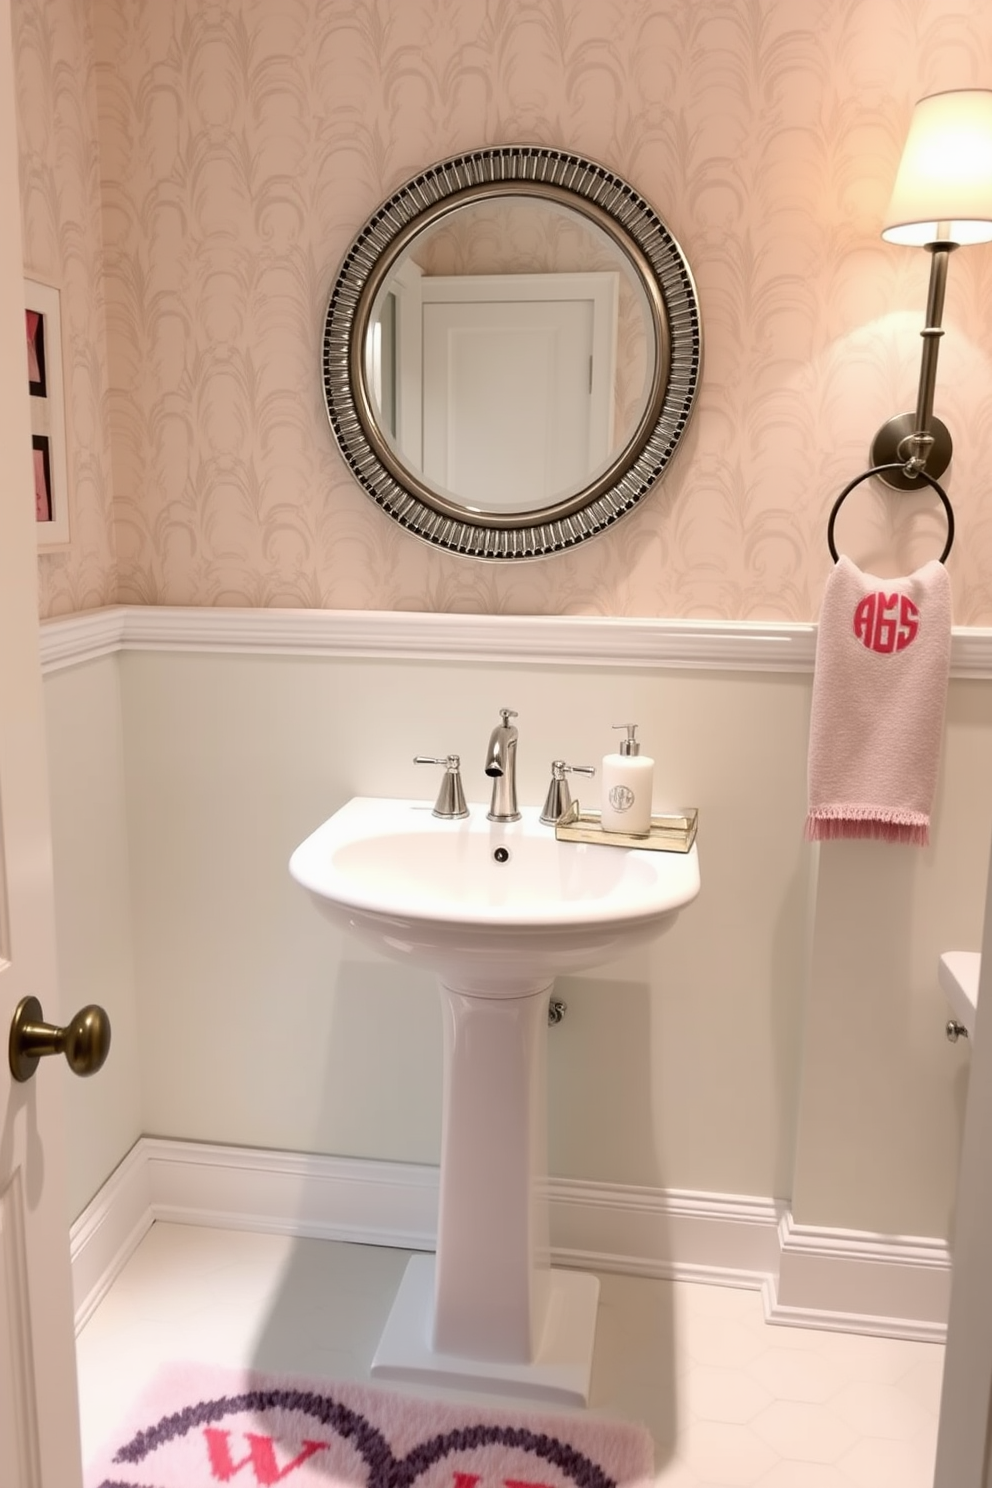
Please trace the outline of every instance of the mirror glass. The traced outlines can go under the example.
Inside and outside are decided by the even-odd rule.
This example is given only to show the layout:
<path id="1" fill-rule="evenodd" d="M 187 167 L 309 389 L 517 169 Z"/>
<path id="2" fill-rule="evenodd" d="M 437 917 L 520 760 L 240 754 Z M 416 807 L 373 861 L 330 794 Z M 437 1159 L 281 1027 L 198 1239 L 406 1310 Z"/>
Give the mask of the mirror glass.
<path id="1" fill-rule="evenodd" d="M 529 198 L 499 196 L 462 206 L 420 232 L 398 258 L 375 298 L 364 337 L 367 397 L 378 431 L 401 464 L 438 495 L 475 512 L 524 512 L 552 506 L 580 492 L 604 472 L 631 439 L 647 407 L 658 350 L 649 301 L 632 265 L 596 223 L 565 206 Z"/>
<path id="2" fill-rule="evenodd" d="M 384 203 L 351 246 L 331 295 L 324 333 L 324 388 L 332 430 L 353 473 L 383 509 L 422 538 L 455 552 L 491 559 L 545 556 L 596 534 L 636 504 L 661 474 L 684 431 L 698 387 L 701 353 L 698 307 L 687 264 L 664 225 L 627 184 L 590 161 L 538 148 L 505 147 L 459 157 L 431 168 Z"/>

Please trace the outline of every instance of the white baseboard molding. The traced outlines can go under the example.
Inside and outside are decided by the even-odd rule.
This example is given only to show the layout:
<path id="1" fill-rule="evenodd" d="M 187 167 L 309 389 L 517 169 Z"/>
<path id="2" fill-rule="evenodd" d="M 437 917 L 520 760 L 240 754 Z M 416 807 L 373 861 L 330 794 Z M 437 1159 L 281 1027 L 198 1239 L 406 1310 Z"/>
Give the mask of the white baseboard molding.
<path id="1" fill-rule="evenodd" d="M 610 1184 L 552 1179 L 549 1185 L 553 1263 L 567 1267 L 760 1289 L 770 1323 L 939 1341 L 944 1338 L 950 1289 L 950 1255 L 942 1242 L 914 1237 L 889 1237 L 796 1225 L 784 1206 L 770 1199 L 649 1189 Z M 430 1166 L 295 1154 L 142 1137 L 72 1227 L 71 1248 L 77 1331 L 84 1325 L 152 1223 L 157 1220 L 391 1246 L 412 1251 L 435 1248 L 439 1171 Z"/>
<path id="2" fill-rule="evenodd" d="M 152 1223 L 163 1221 L 391 1246 L 413 1250 L 435 1249 L 439 1170 L 433 1167 L 269 1151 L 141 1137 L 72 1227 L 70 1239 L 77 1332 L 82 1327 Z"/>
<path id="3" fill-rule="evenodd" d="M 758 1288 L 777 1266 L 778 1228 L 783 1208 L 770 1200 L 552 1179 L 549 1186 L 551 1218 L 552 1260 L 557 1264 L 627 1274 Z"/>
<path id="4" fill-rule="evenodd" d="M 798 1327 L 846 1327 L 845 1318 L 856 1315 L 859 1333 L 879 1333 L 887 1338 L 914 1338 L 943 1343 L 950 1303 L 950 1250 L 944 1242 L 908 1235 L 893 1237 L 798 1224 L 786 1213 L 779 1228 L 778 1278 L 766 1298 L 766 1314 L 770 1321 Z"/>
<path id="5" fill-rule="evenodd" d="M 148 1157 L 144 1139 L 140 1139 L 102 1186 L 91 1202 L 71 1227 L 70 1248 L 76 1331 L 81 1329 L 154 1221 Z"/>
<path id="6" fill-rule="evenodd" d="M 948 1246 L 942 1241 L 918 1237 L 885 1237 L 861 1232 L 799 1225 L 786 1213 L 779 1229 L 780 1255 L 777 1278 L 765 1298 L 767 1320 L 787 1325 L 849 1330 L 851 1316 L 858 1318 L 857 1332 L 934 1341 L 944 1341 L 950 1300 L 951 1262 Z"/>

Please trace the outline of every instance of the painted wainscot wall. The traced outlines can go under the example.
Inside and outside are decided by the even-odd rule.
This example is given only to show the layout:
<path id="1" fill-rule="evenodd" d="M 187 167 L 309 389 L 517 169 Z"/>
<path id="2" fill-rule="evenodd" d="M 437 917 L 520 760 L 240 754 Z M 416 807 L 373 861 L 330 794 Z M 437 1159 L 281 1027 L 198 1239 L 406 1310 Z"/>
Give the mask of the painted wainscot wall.
<path id="1" fill-rule="evenodd" d="M 814 626 L 829 565 L 825 520 L 837 491 L 865 467 L 871 434 L 915 398 L 927 256 L 882 243 L 878 232 L 914 100 L 926 92 L 992 81 L 992 29 L 984 0 L 612 0 L 404 0 L 15 0 L 25 272 L 62 293 L 71 541 L 38 556 L 64 1004 L 104 1001 L 115 1023 L 115 1054 L 99 1080 L 71 1090 L 72 1214 L 78 1215 L 136 1142 L 160 1212 L 262 1212 L 258 1190 L 232 1191 L 250 1169 L 288 1185 L 266 1220 L 334 1228 L 304 1206 L 345 1172 L 428 1194 L 426 1214 L 379 1225 L 427 1244 L 440 1118 L 440 1032 L 431 983 L 332 932 L 287 877 L 294 844 L 352 794 L 429 794 L 414 753 L 460 752 L 470 798 L 483 799 L 482 750 L 500 705 L 519 710 L 521 798 L 542 800 L 551 758 L 596 762 L 618 718 L 636 718 L 657 766 L 657 803 L 698 805 L 703 893 L 667 936 L 595 974 L 561 984 L 569 1015 L 550 1037 L 550 1143 L 558 1248 L 620 1265 L 781 1275 L 773 1303 L 940 1331 L 969 1050 L 944 1042 L 939 951 L 979 947 L 992 807 L 992 513 L 992 250 L 963 250 L 952 262 L 936 406 L 956 439 L 948 483 L 960 534 L 949 562 L 958 631 L 932 843 L 923 851 L 872 843 L 806 846 L 802 834 Z M 704 315 L 706 365 L 694 423 L 664 482 L 619 526 L 571 554 L 503 568 L 436 553 L 388 521 L 347 475 L 328 430 L 318 374 L 322 309 L 346 245 L 386 193 L 435 158 L 498 141 L 567 146 L 629 178 L 670 225 L 692 264 Z M 847 504 L 840 544 L 872 572 L 907 573 L 944 542 L 933 502 L 865 493 Z M 189 1198 L 195 1165 L 211 1195 Z"/>

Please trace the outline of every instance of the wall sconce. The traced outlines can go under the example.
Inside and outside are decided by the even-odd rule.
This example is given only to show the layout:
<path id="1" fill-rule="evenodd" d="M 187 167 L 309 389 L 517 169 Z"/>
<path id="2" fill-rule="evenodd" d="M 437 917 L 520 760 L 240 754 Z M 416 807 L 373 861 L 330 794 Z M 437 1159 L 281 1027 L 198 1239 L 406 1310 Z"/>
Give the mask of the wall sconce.
<path id="1" fill-rule="evenodd" d="M 916 411 L 891 417 L 876 434 L 871 449 L 871 466 L 901 463 L 904 469 L 886 472 L 880 477 L 899 490 L 916 488 L 921 470 L 936 479 L 949 466 L 953 444 L 947 427 L 932 412 L 949 255 L 957 246 L 992 241 L 992 90 L 956 90 L 929 95 L 917 102 L 881 236 L 891 242 L 926 248 L 932 257 Z"/>

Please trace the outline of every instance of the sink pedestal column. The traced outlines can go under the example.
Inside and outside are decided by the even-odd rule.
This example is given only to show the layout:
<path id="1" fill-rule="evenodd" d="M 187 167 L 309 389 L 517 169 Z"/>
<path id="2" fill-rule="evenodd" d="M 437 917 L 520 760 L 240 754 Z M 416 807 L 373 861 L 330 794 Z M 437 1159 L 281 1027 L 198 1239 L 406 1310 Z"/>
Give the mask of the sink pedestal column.
<path id="1" fill-rule="evenodd" d="M 546 1166 L 546 1045 L 550 984 L 521 984 L 512 995 L 487 995 L 475 985 L 458 987 L 448 978 L 440 985 L 444 1035 L 444 1077 L 439 1218 L 437 1256 L 416 1256 L 409 1264 L 372 1365 L 372 1375 L 397 1380 L 435 1382 L 583 1404 L 588 1398 L 599 1284 L 594 1276 L 550 1269 Z"/>
<path id="2" fill-rule="evenodd" d="M 445 1073 L 433 1347 L 438 1352 L 499 1361 L 531 1363 L 542 1339 L 548 1299 L 549 1243 L 546 1185 L 546 1051 L 548 986 L 527 996 L 500 998 L 468 996 L 441 984 Z"/>

